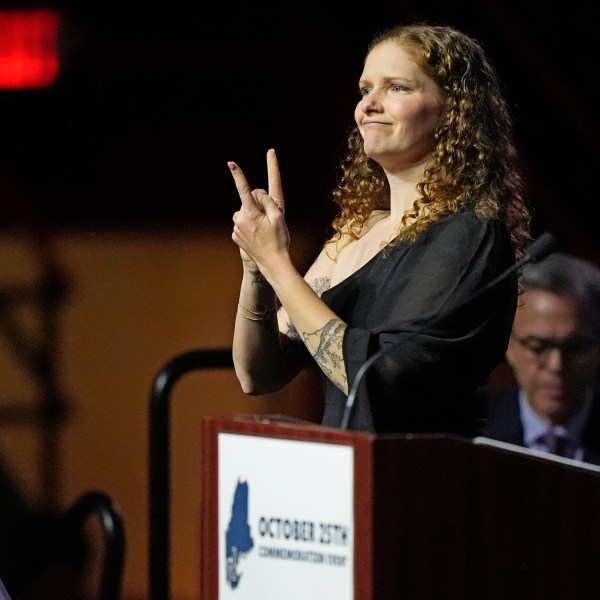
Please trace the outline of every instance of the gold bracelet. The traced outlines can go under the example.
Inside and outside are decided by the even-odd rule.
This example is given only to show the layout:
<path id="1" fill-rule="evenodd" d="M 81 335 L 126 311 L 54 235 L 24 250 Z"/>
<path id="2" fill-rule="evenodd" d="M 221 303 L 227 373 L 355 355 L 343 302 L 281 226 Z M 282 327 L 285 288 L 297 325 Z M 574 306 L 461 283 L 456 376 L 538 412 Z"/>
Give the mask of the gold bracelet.
<path id="1" fill-rule="evenodd" d="M 245 319 L 253 321 L 261 321 L 265 320 L 266 316 L 258 317 L 254 318 L 246 315 L 244 313 L 240 313 Z"/>
<path id="2" fill-rule="evenodd" d="M 260 317 L 260 319 L 251 319 L 248 317 L 250 320 L 261 320 L 266 317 L 269 313 L 277 311 L 279 307 L 276 303 L 274 306 L 261 311 L 256 311 L 249 309 L 238 303 L 238 307 L 247 312 L 254 315 Z"/>

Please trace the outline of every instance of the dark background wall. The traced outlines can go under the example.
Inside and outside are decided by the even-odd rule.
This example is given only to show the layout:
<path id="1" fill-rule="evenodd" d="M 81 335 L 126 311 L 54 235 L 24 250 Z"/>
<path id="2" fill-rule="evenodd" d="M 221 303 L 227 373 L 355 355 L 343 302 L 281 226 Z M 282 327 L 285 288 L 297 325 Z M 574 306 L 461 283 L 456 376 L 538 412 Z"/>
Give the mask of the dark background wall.
<path id="1" fill-rule="evenodd" d="M 303 2 L 144 2 L 64 0 L 48 3 L 63 11 L 62 74 L 54 87 L 41 91 L 0 93 L 0 161 L 27 197 L 17 209 L 5 206 L 8 223 L 20 221 L 26 212 L 44 227 L 163 227 L 227 222 L 238 202 L 225 162 L 231 158 L 239 162 L 257 186 L 265 181 L 264 154 L 270 146 L 277 148 L 282 166 L 290 222 L 307 220 L 324 231 L 335 211 L 329 195 L 357 97 L 356 85 L 366 44 L 374 31 L 399 22 L 419 20 L 453 24 L 479 38 L 499 70 L 512 106 L 535 217 L 535 232 L 550 228 L 567 249 L 598 259 L 596 224 L 590 213 L 598 202 L 594 180 L 600 161 L 596 92 L 599 3 L 577 0 L 567 3 L 468 0 L 457 2 L 387 0 L 357 4 L 311 0 Z M 35 2 L 11 2 L 10 6 L 41 6 Z"/>

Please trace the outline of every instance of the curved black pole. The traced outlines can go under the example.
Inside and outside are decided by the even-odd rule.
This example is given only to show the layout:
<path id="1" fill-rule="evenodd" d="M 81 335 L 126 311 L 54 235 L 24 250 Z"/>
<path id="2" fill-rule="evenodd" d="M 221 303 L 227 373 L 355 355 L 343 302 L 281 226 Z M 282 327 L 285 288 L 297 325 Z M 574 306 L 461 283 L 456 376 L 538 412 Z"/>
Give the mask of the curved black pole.
<path id="1" fill-rule="evenodd" d="M 223 368 L 233 368 L 233 361 L 230 347 L 220 349 L 192 350 L 177 355 L 166 363 L 155 378 L 150 397 L 149 445 L 149 600 L 170 600 L 170 529 L 169 525 L 170 501 L 170 400 L 173 387 L 183 375 L 195 370 Z"/>
<path id="2" fill-rule="evenodd" d="M 75 532 L 82 529 L 84 524 L 94 515 L 99 519 L 103 534 L 104 548 L 104 558 L 101 571 L 100 588 L 98 600 L 119 600 L 121 593 L 124 566 L 125 540 L 123 517 L 120 509 L 108 495 L 100 491 L 92 490 L 79 497 L 63 516 L 63 523 L 71 531 Z"/>

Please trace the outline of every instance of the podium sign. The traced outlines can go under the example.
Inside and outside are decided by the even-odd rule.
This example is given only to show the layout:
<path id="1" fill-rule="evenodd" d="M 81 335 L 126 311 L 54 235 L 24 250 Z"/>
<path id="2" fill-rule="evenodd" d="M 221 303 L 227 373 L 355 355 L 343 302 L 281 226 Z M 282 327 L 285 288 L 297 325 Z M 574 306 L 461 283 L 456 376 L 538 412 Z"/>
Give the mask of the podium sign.
<path id="1" fill-rule="evenodd" d="M 289 440 L 221 432 L 218 436 L 218 558 L 219 600 L 253 600 L 307 600 L 351 600 L 354 596 L 353 565 L 354 550 L 353 535 L 354 469 L 353 450 L 351 446 L 312 441 Z"/>

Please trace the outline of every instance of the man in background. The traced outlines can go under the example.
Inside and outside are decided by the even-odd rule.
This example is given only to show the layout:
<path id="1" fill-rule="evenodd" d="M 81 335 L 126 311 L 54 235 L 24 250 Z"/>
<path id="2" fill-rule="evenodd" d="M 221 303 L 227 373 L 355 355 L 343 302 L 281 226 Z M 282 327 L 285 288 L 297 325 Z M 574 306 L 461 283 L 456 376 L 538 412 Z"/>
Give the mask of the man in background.
<path id="1" fill-rule="evenodd" d="M 522 277 L 523 293 L 520 297 L 505 359 L 512 370 L 516 384 L 492 395 L 485 436 L 494 439 L 595 464 L 600 464 L 600 391 L 596 382 L 600 360 L 600 270 L 588 261 L 556 251 L 538 263 L 525 265 Z"/>

